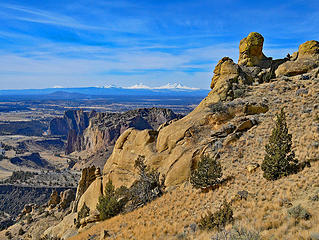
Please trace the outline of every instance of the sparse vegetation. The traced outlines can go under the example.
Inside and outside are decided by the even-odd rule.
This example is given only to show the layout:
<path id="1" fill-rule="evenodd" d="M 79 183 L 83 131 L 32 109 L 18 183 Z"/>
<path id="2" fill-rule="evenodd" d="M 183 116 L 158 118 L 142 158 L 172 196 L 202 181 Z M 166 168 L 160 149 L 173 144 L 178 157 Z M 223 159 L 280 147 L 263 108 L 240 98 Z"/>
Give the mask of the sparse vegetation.
<path id="1" fill-rule="evenodd" d="M 200 160 L 196 169 L 192 171 L 190 179 L 191 184 L 196 188 L 208 188 L 216 185 L 220 183 L 221 182 L 221 178 L 223 174 L 221 165 L 216 159 L 216 157 L 213 158 L 209 156 L 205 155 Z"/>
<path id="2" fill-rule="evenodd" d="M 244 96 L 245 94 L 245 90 L 243 89 L 235 89 L 234 91 L 233 89 L 234 98 L 240 98 Z"/>
<path id="3" fill-rule="evenodd" d="M 311 216 L 311 214 L 304 208 L 299 204 L 299 205 L 289 208 L 287 212 L 289 217 L 291 217 L 298 221 L 303 219 L 304 220 L 309 220 Z"/>
<path id="4" fill-rule="evenodd" d="M 229 230 L 230 231 L 225 230 L 216 234 L 216 235 L 212 237 L 212 240 L 258 240 L 260 239 L 260 235 L 259 232 L 255 231 L 250 231 L 243 227 L 239 227 L 235 226 L 233 228 Z"/>
<path id="5" fill-rule="evenodd" d="M 129 211 L 131 211 L 152 201 L 163 194 L 164 190 L 164 183 L 160 180 L 160 176 L 158 172 L 154 170 L 151 170 L 144 164 L 145 158 L 144 156 L 139 156 L 135 162 L 135 166 L 139 171 L 139 179 L 133 184 L 129 190 L 130 200 L 128 206 L 125 208 Z"/>
<path id="6" fill-rule="evenodd" d="M 77 217 L 78 218 L 74 220 L 77 227 L 79 228 L 80 226 L 80 220 L 84 218 L 89 216 L 90 212 L 90 210 L 85 203 L 84 203 L 82 207 L 78 213 Z"/>
<path id="7" fill-rule="evenodd" d="M 222 102 L 219 102 L 214 104 L 210 107 L 212 112 L 215 113 L 221 112 L 225 112 L 227 108 L 226 108 Z"/>
<path id="8" fill-rule="evenodd" d="M 233 222 L 233 212 L 231 208 L 230 204 L 225 201 L 222 205 L 219 210 L 214 213 L 209 212 L 204 216 L 201 219 L 199 223 L 199 227 L 203 230 L 213 230 L 215 229 L 220 231 L 223 230 L 226 225 Z"/>
<path id="9" fill-rule="evenodd" d="M 128 201 L 127 194 L 123 187 L 116 190 L 115 189 L 112 183 L 112 181 L 108 181 L 105 187 L 104 195 L 99 197 L 99 201 L 97 207 L 98 212 L 99 211 L 100 215 L 100 219 L 103 220 L 110 218 L 119 214 L 120 213 L 127 202 Z"/>
<path id="10" fill-rule="evenodd" d="M 10 177 L 9 180 L 10 182 L 14 182 L 18 180 L 23 181 L 25 181 L 29 179 L 34 177 L 34 176 L 39 174 L 35 172 L 33 172 L 17 171 L 14 171 Z"/>
<path id="11" fill-rule="evenodd" d="M 291 150 L 292 142 L 292 135 L 288 133 L 288 129 L 284 110 L 283 107 L 278 115 L 277 113 L 276 119 L 275 126 L 269 139 L 269 143 L 265 146 L 266 154 L 262 163 L 261 168 L 264 171 L 263 176 L 268 180 L 276 180 L 282 177 L 296 172 L 298 167 L 298 162 L 295 158 L 295 153 Z"/>

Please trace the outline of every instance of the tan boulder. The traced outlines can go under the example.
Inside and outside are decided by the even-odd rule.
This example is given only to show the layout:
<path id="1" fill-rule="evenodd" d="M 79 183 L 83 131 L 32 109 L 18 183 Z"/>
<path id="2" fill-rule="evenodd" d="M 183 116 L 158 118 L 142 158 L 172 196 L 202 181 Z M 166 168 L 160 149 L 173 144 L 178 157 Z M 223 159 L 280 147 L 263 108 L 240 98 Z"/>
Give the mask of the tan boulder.
<path id="1" fill-rule="evenodd" d="M 231 100 L 234 98 L 233 85 L 236 84 L 241 85 L 252 84 L 252 79 L 248 75 L 243 72 L 239 65 L 235 64 L 232 59 L 228 58 L 229 57 L 224 57 L 219 61 L 214 70 L 214 75 L 212 79 L 211 86 L 212 91 L 209 97 L 211 102 L 216 102 L 220 101 Z"/>
<path id="2" fill-rule="evenodd" d="M 56 239 L 56 238 L 64 240 L 69 238 L 70 237 L 75 235 L 78 233 L 77 229 L 74 224 L 74 219 L 76 219 L 77 215 L 77 213 L 73 213 L 64 217 L 62 221 L 56 225 L 51 227 L 44 231 L 41 237 L 43 237 L 40 239 Z"/>
<path id="3" fill-rule="evenodd" d="M 276 77 L 287 76 L 293 76 L 302 74 L 307 73 L 311 71 L 319 66 L 319 42 L 312 40 L 313 41 L 308 41 L 304 43 L 299 46 L 299 51 L 293 55 L 296 55 L 288 61 L 280 65 L 279 66 L 275 72 L 276 76 Z"/>
<path id="4" fill-rule="evenodd" d="M 319 42 L 314 40 L 312 40 L 304 43 L 299 46 L 298 57 L 298 59 L 307 58 L 314 58 L 318 60 L 319 60 Z"/>
<path id="5" fill-rule="evenodd" d="M 98 177 L 100 178 L 96 178 L 90 185 L 83 195 L 80 197 L 77 208 L 77 212 L 79 212 L 83 206 L 85 204 L 90 210 L 90 212 L 92 212 L 96 210 L 96 205 L 97 207 L 99 197 L 103 195 L 103 188 L 102 177 Z"/>
<path id="6" fill-rule="evenodd" d="M 60 196 L 61 200 L 59 206 L 57 207 L 64 209 L 65 209 L 69 208 L 72 202 L 73 200 L 74 202 L 75 196 L 75 191 L 72 189 L 68 189 L 66 190 L 62 192 L 61 192 Z"/>
<path id="7" fill-rule="evenodd" d="M 57 206 L 60 203 L 61 199 L 57 191 L 55 190 L 53 190 L 49 200 L 48 205 L 53 207 Z"/>
<path id="8" fill-rule="evenodd" d="M 260 165 L 257 163 L 253 163 L 248 165 L 247 164 L 247 168 L 246 166 L 248 172 L 251 173 L 255 171 Z"/>
<path id="9" fill-rule="evenodd" d="M 131 128 L 123 133 L 118 139 L 114 147 L 112 154 L 105 164 L 103 171 L 103 181 L 105 185 L 108 180 L 112 180 L 113 185 L 117 187 L 124 185 L 129 186 L 133 184 L 137 177 L 137 171 L 134 167 L 135 161 L 139 155 L 147 156 L 152 155 L 154 146 L 153 146 L 157 136 L 157 131 L 151 130 L 142 130 L 142 131 Z M 146 159 L 148 165 L 155 165 L 148 162 L 150 159 Z"/>
<path id="10" fill-rule="evenodd" d="M 239 132 L 244 131 L 251 128 L 254 124 L 253 123 L 250 119 L 246 120 L 245 120 L 240 123 L 237 127 L 236 132 Z"/>
<path id="11" fill-rule="evenodd" d="M 239 73 L 239 66 L 233 62 L 233 60 L 227 57 L 224 57 L 218 62 L 214 70 L 214 75 L 211 84 L 211 89 L 213 89 L 216 84 L 216 83 L 220 78 L 222 76 L 228 76 L 229 79 L 235 79 L 238 77 Z"/>
<path id="12" fill-rule="evenodd" d="M 86 168 L 82 169 L 81 177 L 78 185 L 75 199 L 73 207 L 73 212 L 75 212 L 77 210 L 78 204 L 79 201 L 84 192 L 87 190 L 90 185 L 96 178 L 96 170 L 95 166 L 93 166 Z"/>
<path id="13" fill-rule="evenodd" d="M 244 65 L 249 67 L 258 66 L 266 67 L 270 65 L 272 59 L 268 59 L 262 52 L 263 48 L 264 39 L 262 35 L 256 32 L 250 32 L 248 36 L 240 41 L 239 50 L 239 57 L 238 64 L 240 65 Z"/>

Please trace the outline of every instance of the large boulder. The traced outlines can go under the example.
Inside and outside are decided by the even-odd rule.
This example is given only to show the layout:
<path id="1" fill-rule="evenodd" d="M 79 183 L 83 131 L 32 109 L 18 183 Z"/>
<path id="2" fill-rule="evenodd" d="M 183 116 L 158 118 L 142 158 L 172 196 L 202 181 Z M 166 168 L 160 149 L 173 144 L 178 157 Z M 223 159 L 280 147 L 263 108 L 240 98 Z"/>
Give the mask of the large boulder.
<path id="1" fill-rule="evenodd" d="M 95 166 L 90 166 L 92 167 L 84 168 L 82 171 L 81 177 L 79 182 L 78 185 L 75 200 L 73 206 L 73 212 L 76 212 L 77 210 L 79 201 L 81 197 L 86 191 L 91 184 L 96 178 L 96 170 Z"/>
<path id="2" fill-rule="evenodd" d="M 280 65 L 279 66 L 275 72 L 276 76 L 276 77 L 287 76 L 293 76 L 307 73 L 311 71 L 319 66 L 319 42 L 317 41 L 311 40 L 313 41 L 308 41 L 300 45 L 299 48 L 298 52 L 294 53 L 294 57 L 293 57 L 288 61 Z"/>
<path id="3" fill-rule="evenodd" d="M 213 89 L 213 94 L 210 99 L 215 102 L 228 100 L 232 100 L 234 97 L 234 87 L 240 85 L 251 84 L 252 80 L 248 75 L 243 72 L 240 66 L 233 62 L 234 61 L 226 56 L 219 61 L 214 70 L 214 75 L 212 79 L 211 85 L 211 89 Z"/>
<path id="4" fill-rule="evenodd" d="M 103 189 L 102 178 L 100 177 L 98 178 L 96 178 L 94 182 L 90 184 L 90 185 L 83 195 L 81 197 L 79 200 L 77 208 L 77 212 L 79 212 L 85 204 L 90 210 L 90 212 L 94 212 L 98 203 L 99 197 L 103 195 Z"/>
<path id="5" fill-rule="evenodd" d="M 308 58 L 313 58 L 311 59 L 319 60 L 319 42 L 314 40 L 312 40 L 304 43 L 299 46 L 298 57 L 299 59 Z"/>
<path id="6" fill-rule="evenodd" d="M 78 232 L 76 227 L 75 226 L 74 222 L 77 217 L 77 213 L 72 213 L 63 218 L 63 220 L 58 224 L 54 226 L 49 227 L 48 229 L 44 231 L 41 237 L 41 239 L 59 239 L 64 240 L 69 238 L 70 237 L 75 236 Z"/>
<path id="7" fill-rule="evenodd" d="M 262 52 L 263 48 L 264 39 L 262 35 L 256 32 L 251 32 L 248 36 L 240 41 L 239 50 L 239 57 L 238 64 L 240 65 L 244 65 L 249 67 L 258 66 L 265 68 L 270 67 L 271 62 L 271 58 L 267 58 Z"/>
<path id="8" fill-rule="evenodd" d="M 68 189 L 60 193 L 60 196 L 61 200 L 58 207 L 65 210 L 65 209 L 69 208 L 73 200 L 74 202 L 75 198 L 75 193 L 73 189 Z"/>
<path id="9" fill-rule="evenodd" d="M 58 205 L 60 203 L 61 199 L 57 191 L 55 190 L 53 190 L 48 203 L 49 206 L 54 207 Z"/>

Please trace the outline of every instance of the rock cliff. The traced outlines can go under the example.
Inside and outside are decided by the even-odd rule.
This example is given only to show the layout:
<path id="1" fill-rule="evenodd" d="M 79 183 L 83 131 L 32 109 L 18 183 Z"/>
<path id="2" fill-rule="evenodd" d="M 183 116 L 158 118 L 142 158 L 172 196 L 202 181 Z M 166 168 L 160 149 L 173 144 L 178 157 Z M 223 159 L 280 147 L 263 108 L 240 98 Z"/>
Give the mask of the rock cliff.
<path id="1" fill-rule="evenodd" d="M 77 141 L 83 143 L 76 149 L 77 151 L 86 150 L 94 153 L 95 152 L 103 150 L 110 146 L 113 146 L 120 135 L 125 131 L 130 128 L 134 128 L 139 130 L 150 129 L 157 129 L 161 125 L 174 119 L 180 119 L 183 115 L 176 114 L 172 111 L 168 109 L 158 108 L 152 108 L 148 109 L 145 108 L 141 109 L 133 110 L 122 113 L 98 113 L 90 119 L 90 122 L 88 127 L 79 138 L 81 139 Z"/>
<path id="2" fill-rule="evenodd" d="M 77 133 L 81 133 L 85 129 L 86 129 L 89 124 L 89 119 L 97 113 L 95 111 L 89 112 L 85 112 L 82 110 L 67 110 L 62 118 L 55 118 L 50 121 L 48 132 L 49 135 L 58 135 L 67 136 L 70 130 L 73 130 Z"/>
<path id="3" fill-rule="evenodd" d="M 230 58 L 225 57 L 219 61 L 215 68 L 211 86 L 212 90 L 196 109 L 185 117 L 162 128 L 158 131 L 150 130 L 140 130 L 131 128 L 125 131 L 119 138 L 116 143 L 112 154 L 106 163 L 103 170 L 103 179 L 111 179 L 117 187 L 124 185 L 129 186 L 135 181 L 137 176 L 134 161 L 140 155 L 145 156 L 147 165 L 159 171 L 165 179 L 165 185 L 170 186 L 182 183 L 189 178 L 191 169 L 201 156 L 208 153 L 213 154 L 219 153 L 218 149 L 226 146 L 239 139 L 248 130 L 261 122 L 255 120 L 270 109 L 266 99 L 254 99 L 244 98 L 250 85 L 272 80 L 282 65 L 289 63 L 288 59 L 273 60 L 264 56 L 262 52 L 263 38 L 259 33 L 252 33 L 241 41 L 239 64 L 234 63 Z M 298 58 L 316 61 L 318 52 L 316 42 L 312 41 L 301 45 L 299 49 L 301 54 Z"/>
<path id="4" fill-rule="evenodd" d="M 70 153 L 81 147 L 81 136 L 84 130 L 88 127 L 89 123 L 89 119 L 96 115 L 96 111 L 86 112 L 82 111 L 84 110 L 70 110 L 65 112 L 64 116 L 61 118 L 55 118 L 50 121 L 48 132 L 49 135 L 60 135 L 67 137 L 67 143 L 65 149 L 66 154 Z"/>
<path id="5" fill-rule="evenodd" d="M 157 129 L 162 124 L 174 119 L 178 119 L 183 116 L 179 114 L 175 114 L 172 110 L 160 108 L 153 108 L 147 109 L 141 109 L 133 110 L 122 113 L 98 113 L 94 111 L 90 112 L 85 112 L 81 110 L 70 110 L 65 112 L 63 118 L 55 118 L 50 123 L 48 134 L 53 135 L 60 135 L 68 137 L 65 148 L 66 155 L 76 151 L 86 150 L 93 153 L 106 150 L 109 146 L 113 146 L 118 137 L 128 128 L 133 127 L 140 130 L 147 129 Z"/>

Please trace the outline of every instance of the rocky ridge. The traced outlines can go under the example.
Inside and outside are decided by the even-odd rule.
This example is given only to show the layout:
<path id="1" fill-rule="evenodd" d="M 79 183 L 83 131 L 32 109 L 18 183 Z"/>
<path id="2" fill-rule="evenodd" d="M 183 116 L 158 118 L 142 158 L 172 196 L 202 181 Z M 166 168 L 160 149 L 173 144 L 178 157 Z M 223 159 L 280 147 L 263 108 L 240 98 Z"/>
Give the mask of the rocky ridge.
<path id="1" fill-rule="evenodd" d="M 141 155 L 145 157 L 146 164 L 159 172 L 164 179 L 167 187 L 178 185 L 188 180 L 192 168 L 194 168 L 202 155 L 208 154 L 217 156 L 222 159 L 225 150 L 243 139 L 251 129 L 255 129 L 262 124 L 269 109 L 273 107 L 267 97 L 250 97 L 250 91 L 255 91 L 253 85 L 257 85 L 275 81 L 281 84 L 286 78 L 278 79 L 280 69 L 292 61 L 308 61 L 313 64 L 308 66 L 307 71 L 291 74 L 297 77 L 287 80 L 292 81 L 306 78 L 299 73 L 307 74 L 309 80 L 318 78 L 316 67 L 318 63 L 317 53 L 319 49 L 316 41 L 308 42 L 300 46 L 298 55 L 301 60 L 294 60 L 289 58 L 274 60 L 268 58 L 262 53 L 263 37 L 257 33 L 251 33 L 240 42 L 240 55 L 238 64 L 234 63 L 232 59 L 226 57 L 219 61 L 215 68 L 211 86 L 212 90 L 193 112 L 181 119 L 165 126 L 158 131 L 130 129 L 126 130 L 117 140 L 112 154 L 104 166 L 102 179 L 96 180 L 82 196 L 82 204 L 86 203 L 91 210 L 95 210 L 96 200 L 92 205 L 92 193 L 96 193 L 97 198 L 103 194 L 100 190 L 110 178 L 116 187 L 133 185 L 137 178 L 137 172 L 134 166 L 134 161 Z M 283 87 L 282 93 L 290 89 Z M 312 157 L 317 156 L 310 153 Z M 82 208 L 79 204 L 78 209 Z"/>
<path id="2" fill-rule="evenodd" d="M 143 224 L 149 224 L 144 235 L 145 239 L 152 237 L 170 239 L 176 237 L 185 223 L 189 224 L 202 214 L 200 210 L 213 209 L 224 199 L 231 200 L 239 188 L 246 187 L 257 200 L 265 201 L 259 189 L 259 183 L 263 184 L 264 191 L 272 191 L 272 196 L 278 195 L 273 185 L 265 182 L 261 177 L 258 167 L 263 155 L 262 149 L 268 137 L 272 119 L 278 109 L 285 106 L 288 113 L 288 123 L 294 131 L 295 148 L 297 157 L 306 160 L 313 160 L 318 159 L 319 126 L 313 119 L 318 118 L 319 105 L 318 58 L 318 42 L 312 41 L 300 47 L 296 57 L 275 60 L 265 57 L 262 52 L 263 38 L 259 33 L 252 33 L 240 42 L 240 56 L 238 64 L 234 63 L 230 58 L 224 57 L 216 66 L 211 86 L 212 90 L 206 98 L 189 114 L 183 118 L 163 125 L 156 130 L 141 130 L 130 128 L 121 134 L 115 144 L 113 152 L 104 167 L 102 175 L 97 170 L 94 181 L 88 185 L 83 182 L 81 186 L 86 189 L 78 198 L 77 212 L 85 205 L 94 213 L 89 219 L 95 219 L 96 204 L 107 181 L 111 179 L 116 187 L 132 185 L 137 178 L 137 171 L 134 166 L 135 160 L 141 155 L 145 157 L 146 163 L 150 168 L 156 169 L 164 180 L 168 194 L 143 208 L 138 212 L 151 210 L 155 215 L 163 209 L 161 198 L 165 202 L 171 201 L 172 211 L 177 201 L 175 194 L 180 194 L 178 199 L 188 194 L 197 203 L 191 204 L 187 215 L 180 213 L 169 218 L 174 220 L 166 230 L 156 228 L 149 222 Z M 211 194 L 198 196 L 198 192 L 186 186 L 191 170 L 195 167 L 200 158 L 204 154 L 214 155 L 218 157 L 223 166 L 225 175 L 235 179 Z M 92 223 L 87 226 L 83 225 L 80 229 L 76 229 L 72 222 L 77 213 L 67 215 L 57 226 L 49 228 L 45 233 L 47 237 L 57 237 L 65 239 L 70 228 L 75 231 L 83 232 L 78 236 L 72 239 L 86 239 L 99 229 L 103 229 L 104 223 L 94 226 L 91 230 L 85 231 Z M 107 221 L 109 226 L 113 231 L 114 237 L 128 239 L 134 236 L 142 239 L 141 235 L 136 235 L 142 230 L 142 225 L 137 225 L 134 213 L 126 215 L 126 220 L 119 216 Z M 297 61 L 301 64 L 311 62 L 306 71 L 281 74 L 283 68 L 291 69 Z M 200 232 L 194 231 L 191 239 L 208 239 Z M 304 183 L 311 195 L 318 186 Z M 312 167 L 304 172 L 309 179 L 311 175 L 317 178 Z M 272 227 L 260 228 L 264 235 L 271 234 Z M 120 221 L 130 221 L 127 219 L 135 219 L 133 226 L 131 222 L 118 228 Z M 244 216 L 235 216 L 239 222 L 246 216 L 248 222 L 254 221 L 249 219 L 251 213 Z M 291 177 L 292 187 L 296 186 L 294 177 Z M 234 205 L 238 212 L 243 204 Z M 162 221 L 159 214 L 157 219 L 159 226 Z M 315 218 L 312 226 L 318 226 Z M 318 205 L 313 205 L 314 209 L 319 209 Z M 175 201 L 169 197 L 175 195 Z M 247 204 L 246 208 L 254 208 Z M 246 175 L 247 169 L 251 175 Z M 196 199 L 201 198 L 200 204 Z"/>

